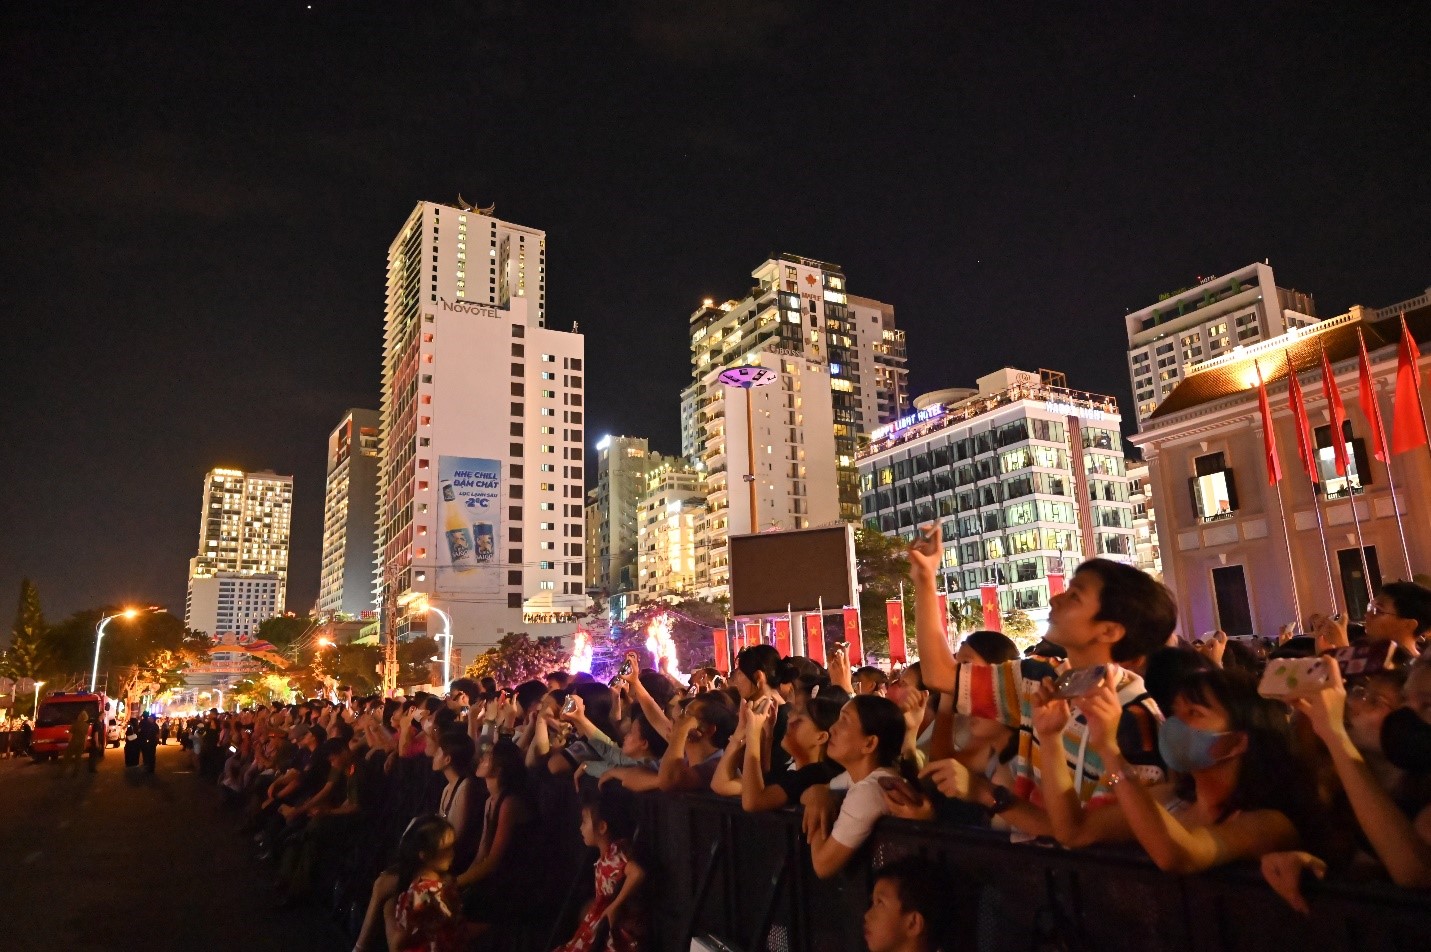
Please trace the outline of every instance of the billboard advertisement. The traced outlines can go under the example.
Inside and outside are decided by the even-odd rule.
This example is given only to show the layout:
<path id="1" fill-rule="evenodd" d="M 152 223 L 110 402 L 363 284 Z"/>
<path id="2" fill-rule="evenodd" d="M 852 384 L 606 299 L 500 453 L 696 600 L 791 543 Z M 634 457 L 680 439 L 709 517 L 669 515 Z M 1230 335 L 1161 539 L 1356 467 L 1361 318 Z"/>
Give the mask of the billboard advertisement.
<path id="1" fill-rule="evenodd" d="M 501 590 L 499 558 L 500 530 L 501 465 L 497 460 L 442 455 L 439 459 L 439 502 L 438 521 L 443 540 L 437 547 L 437 592 L 444 594 L 495 594 Z"/>

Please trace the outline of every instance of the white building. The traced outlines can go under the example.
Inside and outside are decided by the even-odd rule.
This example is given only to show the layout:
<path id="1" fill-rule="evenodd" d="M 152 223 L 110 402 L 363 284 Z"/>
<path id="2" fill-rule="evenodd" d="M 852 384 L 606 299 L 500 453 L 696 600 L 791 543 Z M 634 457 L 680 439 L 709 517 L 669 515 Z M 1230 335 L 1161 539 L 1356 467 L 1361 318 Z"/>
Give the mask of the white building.
<path id="1" fill-rule="evenodd" d="M 638 587 L 638 509 L 646 490 L 648 470 L 665 462 L 661 454 L 650 452 L 647 438 L 606 435 L 595 444 L 596 463 L 595 484 L 587 497 L 591 521 L 586 556 L 586 584 L 590 589 L 607 594 L 635 591 Z"/>
<path id="2" fill-rule="evenodd" d="M 697 593 L 696 557 L 698 528 L 704 523 L 705 499 L 700 476 L 690 467 L 678 461 L 667 460 L 648 470 L 645 489 L 639 504 L 638 547 L 638 572 L 639 592 L 642 599 L 691 596 Z"/>
<path id="3" fill-rule="evenodd" d="M 887 535 L 912 540 L 921 524 L 938 523 L 943 546 L 942 587 L 954 599 L 979 599 L 984 586 L 995 585 L 1001 610 L 1022 609 L 1036 622 L 1046 622 L 1051 577 L 1070 573 L 1081 560 L 1096 556 L 1132 562 L 1132 513 L 1119 429 L 1121 419 L 1114 398 L 1068 389 L 1061 373 L 1045 371 L 1038 374 L 1006 368 L 978 379 L 978 391 L 943 391 L 958 402 L 915 401 L 920 410 L 878 430 L 858 460 L 865 526 Z"/>
<path id="4" fill-rule="evenodd" d="M 224 571 L 211 576 L 198 577 L 190 580 L 186 608 L 186 626 L 216 637 L 223 634 L 254 636 L 262 622 L 281 613 L 279 598 L 282 581 L 275 573 L 247 574 Z"/>
<path id="5" fill-rule="evenodd" d="M 545 235 L 541 231 L 501 221 L 485 210 L 420 202 L 389 247 L 378 498 L 379 594 L 384 627 L 401 637 L 439 627 L 425 622 L 429 603 L 452 616 L 453 640 L 471 658 L 510 631 L 559 636 L 574 630 L 571 616 L 587 607 L 583 586 L 583 339 L 578 333 L 545 327 Z"/>
<path id="6" fill-rule="evenodd" d="M 230 469 L 213 469 L 205 477 L 198 553 L 189 563 L 189 592 L 186 601 L 186 625 L 211 634 L 232 629 L 203 627 L 219 623 L 206 611 L 196 615 L 194 582 L 227 573 L 235 577 L 273 576 L 273 602 L 267 618 L 284 611 L 290 542 L 293 477 L 267 471 L 248 473 Z M 218 589 L 201 585 L 199 598 L 202 604 L 217 603 Z"/>
<path id="7" fill-rule="evenodd" d="M 320 588 L 314 614 L 320 617 L 343 615 L 356 619 L 374 611 L 374 587 L 376 563 L 375 521 L 377 496 L 379 415 L 375 410 L 351 409 L 330 435 L 328 445 Z"/>
<path id="8" fill-rule="evenodd" d="M 1237 346 L 1281 336 L 1291 327 L 1302 327 L 1317 322 L 1312 295 L 1277 287 L 1270 265 L 1255 263 L 1230 273 L 1200 280 L 1197 285 L 1164 294 L 1158 303 L 1126 315 L 1125 322 L 1128 341 L 1128 363 L 1139 423 L 1144 422 L 1197 363 L 1217 357 Z"/>
<path id="9" fill-rule="evenodd" d="M 1158 533 L 1155 507 L 1148 463 L 1128 461 L 1126 469 L 1129 480 L 1130 500 L 1133 506 L 1134 552 L 1134 565 L 1141 570 L 1161 580 L 1163 571 L 1161 548 Z"/>
<path id="10" fill-rule="evenodd" d="M 682 393 L 682 452 L 690 458 L 704 456 L 709 420 L 694 417 L 709 406 L 713 383 L 719 370 L 756 362 L 756 355 L 768 352 L 800 364 L 805 375 L 821 373 L 825 392 L 817 398 L 830 406 L 830 431 L 834 440 L 834 472 L 826 471 L 822 460 L 809 459 L 803 480 L 811 485 L 833 478 L 839 492 L 837 518 L 859 520 L 859 497 L 855 455 L 862 437 L 897 416 L 907 404 L 904 334 L 895 327 L 892 305 L 847 295 L 845 275 L 838 265 L 786 254 L 765 261 L 751 273 L 756 283 L 745 297 L 717 305 L 709 298 L 690 317 L 693 386 Z M 800 397 L 810 424 L 817 393 L 807 384 Z"/>

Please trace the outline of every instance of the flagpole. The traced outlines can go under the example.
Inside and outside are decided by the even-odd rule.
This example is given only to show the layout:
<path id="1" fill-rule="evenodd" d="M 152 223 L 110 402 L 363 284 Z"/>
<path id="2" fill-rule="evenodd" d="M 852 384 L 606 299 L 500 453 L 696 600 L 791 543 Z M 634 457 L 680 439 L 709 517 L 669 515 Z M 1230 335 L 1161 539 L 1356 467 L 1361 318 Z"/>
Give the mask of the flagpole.
<path id="1" fill-rule="evenodd" d="M 1288 561 L 1292 587 L 1292 593 L 1297 629 L 1299 632 L 1306 616 L 1303 615 L 1297 585 L 1297 575 L 1290 538 L 1290 534 L 1280 481 L 1277 481 L 1276 488 L 1279 506 L 1279 513 L 1283 527 L 1284 540 Z M 1335 608 L 1335 599 L 1332 606 Z"/>
<path id="2" fill-rule="evenodd" d="M 1392 454 L 1388 445 L 1378 400 L 1376 383 L 1372 377 L 1370 361 L 1362 332 L 1358 329 L 1360 399 L 1363 404 L 1362 411 L 1370 426 L 1375 444 L 1373 456 L 1386 467 L 1389 492 L 1408 579 L 1412 574 L 1409 552 L 1399 506 L 1391 460 Z"/>
<path id="3" fill-rule="evenodd" d="M 803 656 L 803 632 L 797 632 L 794 622 L 792 604 L 787 601 L 787 624 L 789 625 L 790 633 L 792 654 L 796 656 Z"/>
<path id="4" fill-rule="evenodd" d="M 1307 419 L 1305 403 L 1297 373 L 1289 352 L 1284 352 L 1289 384 L 1289 398 L 1292 404 L 1299 448 L 1304 470 L 1308 476 L 1313 498 L 1313 507 L 1323 554 L 1330 601 L 1333 613 L 1337 612 L 1336 586 L 1325 529 L 1325 524 L 1321 507 L 1321 483 L 1318 476 L 1315 447 L 1312 440 Z"/>
<path id="5" fill-rule="evenodd" d="M 1347 489 L 1357 541 L 1360 560 L 1363 570 L 1364 583 L 1369 603 L 1373 597 L 1372 586 L 1362 533 L 1360 519 L 1356 509 L 1356 497 L 1347 481 Z"/>

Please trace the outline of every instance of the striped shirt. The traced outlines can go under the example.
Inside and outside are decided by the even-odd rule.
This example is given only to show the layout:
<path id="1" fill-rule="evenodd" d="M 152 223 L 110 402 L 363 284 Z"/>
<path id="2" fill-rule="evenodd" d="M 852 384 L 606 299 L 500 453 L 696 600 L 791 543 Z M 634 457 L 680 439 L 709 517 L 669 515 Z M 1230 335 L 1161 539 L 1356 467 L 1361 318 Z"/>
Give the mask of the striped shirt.
<path id="1" fill-rule="evenodd" d="M 1044 678 L 1058 675 L 1050 665 L 1035 658 L 993 665 L 961 664 L 956 669 L 954 692 L 957 713 L 994 720 L 1018 731 L 1018 753 L 1011 765 L 1015 779 L 1013 793 L 1041 807 L 1038 741 L 1032 726 L 1032 697 Z M 1158 751 L 1158 727 L 1163 717 L 1138 674 L 1125 669 L 1117 693 L 1124 712 L 1118 728 L 1118 742 L 1124 759 L 1137 777 L 1145 783 L 1162 782 L 1167 776 Z M 1104 765 L 1098 753 L 1089 748 L 1087 721 L 1075 708 L 1062 736 L 1065 758 L 1074 777 L 1074 786 L 1081 802 L 1091 803 L 1112 799 L 1113 791 L 1104 781 Z"/>

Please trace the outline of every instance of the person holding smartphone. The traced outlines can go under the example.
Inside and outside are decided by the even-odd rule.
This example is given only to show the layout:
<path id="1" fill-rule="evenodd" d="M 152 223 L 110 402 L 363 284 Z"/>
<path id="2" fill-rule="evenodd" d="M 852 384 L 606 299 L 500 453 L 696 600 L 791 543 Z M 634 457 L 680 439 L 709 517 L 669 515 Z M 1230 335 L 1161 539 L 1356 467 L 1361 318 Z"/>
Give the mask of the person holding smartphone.
<path id="1" fill-rule="evenodd" d="M 951 758 L 930 763 L 921 774 L 933 780 L 944 795 L 977 803 L 1026 834 L 1048 836 L 1054 832 L 1038 786 L 1040 739 L 1033 727 L 1035 699 L 1041 688 L 1051 687 L 1056 670 L 1041 660 L 1023 659 L 990 666 L 958 664 L 946 640 L 937 584 L 942 555 L 937 525 L 925 526 L 908 552 L 915 593 L 918 642 L 923 682 L 931 689 L 952 696 L 956 713 L 995 720 L 1011 728 L 1021 728 L 1018 754 L 1011 763 L 1014 788 L 996 785 Z M 1065 591 L 1051 597 L 1047 640 L 1065 650 L 1072 670 L 1136 661 L 1166 643 L 1176 626 L 1176 607 L 1167 588 L 1136 568 L 1104 559 L 1091 559 L 1078 566 Z M 1161 715 L 1137 673 L 1120 666 L 1116 694 L 1123 713 L 1117 730 L 1125 764 L 1148 781 L 1161 781 L 1165 776 L 1156 741 Z M 1056 738 L 1074 777 L 1073 787 L 1080 805 L 1113 797 L 1100 754 L 1091 748 L 1086 719 L 1079 713 Z"/>

